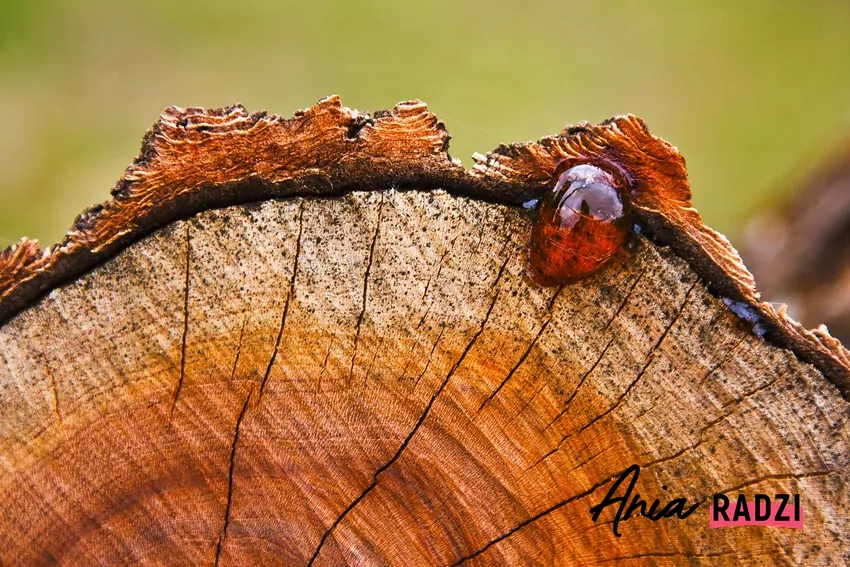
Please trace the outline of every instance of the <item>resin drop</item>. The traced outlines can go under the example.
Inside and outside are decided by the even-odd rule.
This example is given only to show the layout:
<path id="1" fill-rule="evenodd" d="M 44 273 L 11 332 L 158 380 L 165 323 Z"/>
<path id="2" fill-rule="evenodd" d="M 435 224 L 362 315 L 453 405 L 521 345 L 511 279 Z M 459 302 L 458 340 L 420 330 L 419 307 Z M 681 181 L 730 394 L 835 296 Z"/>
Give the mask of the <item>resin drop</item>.
<path id="1" fill-rule="evenodd" d="M 628 237 L 630 205 L 621 185 L 613 175 L 594 165 L 582 164 L 569 167 L 559 167 L 554 176 L 554 185 L 541 200 L 537 219 L 532 230 L 529 259 L 529 273 L 535 283 L 542 286 L 552 286 L 575 282 L 593 273 L 608 261 L 623 245 Z"/>

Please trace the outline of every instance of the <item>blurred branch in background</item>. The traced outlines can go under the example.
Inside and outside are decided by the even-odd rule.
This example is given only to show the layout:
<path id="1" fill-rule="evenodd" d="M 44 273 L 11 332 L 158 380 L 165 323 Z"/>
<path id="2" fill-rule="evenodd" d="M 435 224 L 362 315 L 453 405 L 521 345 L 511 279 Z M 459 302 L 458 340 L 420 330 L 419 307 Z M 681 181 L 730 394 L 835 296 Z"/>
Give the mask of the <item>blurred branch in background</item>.
<path id="1" fill-rule="evenodd" d="M 803 170 L 787 200 L 768 208 L 753 218 L 747 227 L 741 252 L 746 264 L 754 274 L 764 300 L 788 303 L 790 315 L 810 328 L 823 324 L 845 344 L 850 344 L 850 137 L 830 158 Z"/>

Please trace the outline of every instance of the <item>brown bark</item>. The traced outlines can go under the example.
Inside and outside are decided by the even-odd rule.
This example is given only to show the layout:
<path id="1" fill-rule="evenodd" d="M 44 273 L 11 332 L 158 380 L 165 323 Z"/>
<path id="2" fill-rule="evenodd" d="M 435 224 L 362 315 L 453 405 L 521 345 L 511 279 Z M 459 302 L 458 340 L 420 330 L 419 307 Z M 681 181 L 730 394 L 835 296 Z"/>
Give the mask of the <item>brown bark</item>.
<path id="1" fill-rule="evenodd" d="M 418 102 L 370 117 L 342 108 L 334 97 L 290 120 L 248 114 L 238 107 L 217 111 L 170 109 L 146 138 L 142 154 L 115 189 L 115 200 L 82 216 L 66 241 L 45 255 L 27 241 L 0 256 L 0 503 L 0 563 L 335 564 L 584 564 L 601 562 L 675 564 L 834 564 L 848 558 L 845 521 L 848 504 L 848 354 L 825 332 L 811 333 L 759 301 L 752 279 L 725 238 L 705 227 L 692 208 L 682 157 L 632 116 L 571 129 L 537 143 L 499 148 L 468 173 L 448 158 L 446 129 Z M 523 275 L 531 213 L 516 205 L 539 194 L 559 158 L 602 156 L 623 165 L 635 186 L 636 219 L 655 240 L 637 236 L 632 249 L 589 280 L 562 288 L 536 288 Z M 800 493 L 807 529 L 708 529 L 708 501 L 714 493 Z M 588 511 L 631 463 L 643 467 L 636 489 L 648 499 L 684 497 L 701 507 L 686 520 L 633 518 L 612 533 L 613 509 L 593 523 Z M 718 294 L 741 303 L 735 309 L 757 317 L 768 341 L 732 313 Z"/>

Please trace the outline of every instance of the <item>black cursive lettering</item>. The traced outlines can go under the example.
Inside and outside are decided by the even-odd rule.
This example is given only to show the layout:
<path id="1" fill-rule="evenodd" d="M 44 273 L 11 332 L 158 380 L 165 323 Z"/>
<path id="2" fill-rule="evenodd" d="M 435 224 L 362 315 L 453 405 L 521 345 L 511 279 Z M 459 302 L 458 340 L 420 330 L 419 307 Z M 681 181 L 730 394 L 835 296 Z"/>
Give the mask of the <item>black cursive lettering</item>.
<path id="1" fill-rule="evenodd" d="M 656 513 L 660 503 L 659 499 L 654 500 L 647 511 L 647 502 L 637 493 L 632 496 L 632 492 L 639 477 L 640 469 L 639 465 L 632 465 L 626 469 L 611 487 L 601 502 L 589 509 L 593 521 L 596 522 L 605 508 L 616 505 L 617 509 L 612 526 L 614 535 L 620 538 L 619 523 L 629 519 L 635 512 L 639 510 L 640 515 L 653 521 L 657 521 L 662 518 L 669 518 L 676 516 L 680 519 L 685 519 L 695 511 L 699 503 L 694 504 L 691 508 L 686 509 L 687 500 L 683 498 L 676 498 L 670 501 L 660 512 Z M 617 493 L 623 483 L 630 478 L 624 494 L 618 496 Z M 718 499 L 715 495 L 715 505 Z M 728 507 L 728 498 L 725 503 Z M 666 485 L 662 488 L 666 491 Z"/>
<path id="2" fill-rule="evenodd" d="M 660 515 L 655 518 L 649 518 L 654 521 L 662 517 L 669 518 L 675 515 L 681 519 L 685 519 L 695 511 L 699 504 L 700 503 L 694 504 L 691 508 L 686 511 L 685 507 L 687 500 L 684 498 L 676 498 L 667 504 Z"/>
<path id="3" fill-rule="evenodd" d="M 614 519 L 613 528 L 613 532 L 615 536 L 620 537 L 621 535 L 618 531 L 618 526 L 622 516 L 624 507 L 638 478 L 640 469 L 639 465 L 635 464 L 627 468 L 617 481 L 611 487 L 601 503 L 591 508 L 589 511 L 592 516 L 593 522 L 597 521 L 602 511 L 607 507 L 616 503 L 620 503 Z M 626 491 L 625 495 L 618 497 L 613 497 L 626 478 L 633 474 L 634 475 Z"/>

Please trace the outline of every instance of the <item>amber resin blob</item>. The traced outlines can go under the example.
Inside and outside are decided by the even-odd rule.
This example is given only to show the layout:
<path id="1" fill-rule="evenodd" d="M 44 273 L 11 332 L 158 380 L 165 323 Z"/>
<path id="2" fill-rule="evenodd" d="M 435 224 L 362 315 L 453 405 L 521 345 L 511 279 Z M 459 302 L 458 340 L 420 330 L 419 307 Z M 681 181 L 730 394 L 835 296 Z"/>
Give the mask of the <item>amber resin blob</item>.
<path id="1" fill-rule="evenodd" d="M 593 164 L 565 162 L 555 170 L 553 186 L 541 200 L 537 219 L 532 229 L 529 258 L 529 276 L 539 286 L 552 286 L 575 282 L 593 273 L 608 261 L 626 242 L 629 232 L 630 201 L 624 183 L 613 173 Z"/>

